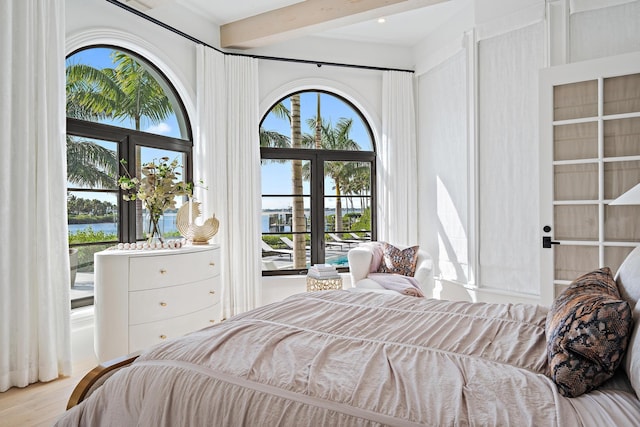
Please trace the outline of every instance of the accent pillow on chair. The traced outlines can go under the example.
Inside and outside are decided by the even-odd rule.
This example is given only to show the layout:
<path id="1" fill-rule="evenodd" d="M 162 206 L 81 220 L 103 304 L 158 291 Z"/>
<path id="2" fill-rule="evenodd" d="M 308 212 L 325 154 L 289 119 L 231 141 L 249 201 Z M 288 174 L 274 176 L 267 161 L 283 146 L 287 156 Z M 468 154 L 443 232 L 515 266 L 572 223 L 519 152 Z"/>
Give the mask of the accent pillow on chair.
<path id="1" fill-rule="evenodd" d="M 385 242 L 383 248 L 383 255 L 382 260 L 378 268 L 377 272 L 382 273 L 392 273 L 406 276 L 413 277 L 415 273 L 417 262 L 419 246 L 413 246 L 405 249 L 401 249 Z"/>
<path id="2" fill-rule="evenodd" d="M 555 300 L 548 314 L 546 322 L 547 351 L 551 377 L 558 387 L 560 394 L 569 397 L 575 397 L 594 389 L 612 377 L 624 356 L 633 325 L 631 310 L 627 301 L 622 300 L 616 284 L 609 268 L 605 267 L 579 277 L 563 292 Z"/>
<path id="3" fill-rule="evenodd" d="M 374 241 L 361 244 L 348 252 L 348 259 L 350 271 L 352 291 L 371 291 L 384 293 L 397 294 L 396 291 L 386 289 L 367 277 L 370 273 L 377 273 L 381 265 L 384 261 L 384 242 L 378 242 Z M 428 297 L 432 296 L 433 292 L 433 281 L 432 270 L 433 264 L 431 256 L 424 250 L 417 249 L 414 273 L 414 277 L 420 285 L 423 293 Z M 401 251 L 407 248 L 397 245 L 394 247 Z"/>

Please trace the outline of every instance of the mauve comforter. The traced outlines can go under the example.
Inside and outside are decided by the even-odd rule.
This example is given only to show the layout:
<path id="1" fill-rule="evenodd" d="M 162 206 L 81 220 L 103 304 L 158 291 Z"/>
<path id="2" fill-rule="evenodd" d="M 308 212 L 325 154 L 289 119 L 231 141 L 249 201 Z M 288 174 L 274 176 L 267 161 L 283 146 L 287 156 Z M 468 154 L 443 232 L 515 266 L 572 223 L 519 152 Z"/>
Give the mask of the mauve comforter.
<path id="1" fill-rule="evenodd" d="M 66 412 L 56 426 L 376 426 L 380 425 L 483 426 L 577 426 L 594 422 L 615 422 L 640 418 L 638 400 L 622 386 L 571 399 L 560 396 L 553 382 L 545 374 L 547 366 L 544 327 L 546 308 L 529 305 L 510 305 L 455 302 L 373 293 L 333 291 L 300 294 L 237 316 L 217 325 L 160 345 L 143 353 L 133 365 L 116 373 L 86 401 Z"/>

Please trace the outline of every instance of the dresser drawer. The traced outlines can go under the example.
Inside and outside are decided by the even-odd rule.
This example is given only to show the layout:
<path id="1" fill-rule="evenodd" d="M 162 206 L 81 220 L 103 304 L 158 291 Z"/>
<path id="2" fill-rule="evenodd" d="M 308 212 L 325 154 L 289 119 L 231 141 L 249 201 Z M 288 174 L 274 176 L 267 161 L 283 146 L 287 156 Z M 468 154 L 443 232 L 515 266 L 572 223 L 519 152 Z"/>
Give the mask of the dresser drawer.
<path id="1" fill-rule="evenodd" d="M 219 281 L 213 277 L 198 282 L 149 290 L 133 291 L 129 293 L 129 324 L 133 325 L 166 319 L 194 312 L 216 304 L 220 300 Z"/>
<path id="2" fill-rule="evenodd" d="M 132 257 L 129 261 L 129 289 L 133 291 L 158 288 L 195 282 L 219 275 L 220 270 L 219 261 L 219 250 L 216 249 L 179 254 L 170 254 L 158 256 L 150 256 Z"/>
<path id="3" fill-rule="evenodd" d="M 215 306 L 182 316 L 150 323 L 135 325 L 129 327 L 129 353 L 147 348 L 153 345 L 158 344 L 172 338 L 178 337 L 214 324 L 214 320 L 219 316 L 220 305 L 216 304 Z"/>

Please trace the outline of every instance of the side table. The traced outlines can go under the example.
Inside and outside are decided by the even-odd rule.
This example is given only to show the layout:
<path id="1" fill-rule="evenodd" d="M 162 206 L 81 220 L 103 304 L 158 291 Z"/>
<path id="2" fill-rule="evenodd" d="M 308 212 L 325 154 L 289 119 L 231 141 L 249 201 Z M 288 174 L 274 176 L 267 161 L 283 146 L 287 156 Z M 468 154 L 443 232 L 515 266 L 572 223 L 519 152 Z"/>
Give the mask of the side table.
<path id="1" fill-rule="evenodd" d="M 332 290 L 339 290 L 343 289 L 342 277 L 338 276 L 333 278 L 328 278 L 320 279 L 307 276 L 306 282 L 307 292 L 313 291 Z"/>

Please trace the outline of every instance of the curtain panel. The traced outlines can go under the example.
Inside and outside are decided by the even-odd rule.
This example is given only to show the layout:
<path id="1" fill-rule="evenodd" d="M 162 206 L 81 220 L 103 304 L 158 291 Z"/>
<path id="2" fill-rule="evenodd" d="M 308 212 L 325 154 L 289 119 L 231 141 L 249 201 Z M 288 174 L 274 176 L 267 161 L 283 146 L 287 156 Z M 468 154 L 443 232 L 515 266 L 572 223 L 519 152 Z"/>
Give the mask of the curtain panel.
<path id="1" fill-rule="evenodd" d="M 261 305 L 261 248 L 259 242 L 261 238 L 261 204 L 259 130 L 258 62 L 256 59 L 227 55 L 225 61 L 227 91 L 226 118 L 227 130 L 226 140 L 217 140 L 215 146 L 227 145 L 227 203 L 225 211 L 228 220 L 230 237 L 228 243 L 227 254 L 230 260 L 230 267 L 228 284 L 230 288 L 230 298 L 229 315 L 241 313 Z"/>
<path id="2" fill-rule="evenodd" d="M 197 46 L 197 72 L 198 114 L 195 149 L 195 179 L 203 179 L 206 189 L 197 189 L 196 196 L 201 198 L 206 214 L 215 213 L 220 222 L 220 229 L 214 240 L 220 243 L 222 252 L 223 314 L 224 318 L 255 308 L 261 304 L 260 227 L 260 172 L 258 90 L 257 60 L 223 54 L 205 46 Z"/>
<path id="3" fill-rule="evenodd" d="M 382 95 L 382 136 L 378 154 L 377 182 L 378 186 L 378 236 L 379 240 L 400 244 L 409 245 L 417 244 L 418 239 L 417 228 L 417 164 L 413 73 L 386 70 L 383 74 Z"/>
<path id="4" fill-rule="evenodd" d="M 194 181 L 202 180 L 203 185 L 194 189 L 194 198 L 202 203 L 203 217 L 207 217 L 215 214 L 221 225 L 213 240 L 221 245 L 221 282 L 223 286 L 221 299 L 223 308 L 223 318 L 228 314 L 230 305 L 230 291 L 227 286 L 229 273 L 231 269 L 229 253 L 229 222 L 226 214 L 227 192 L 227 171 L 226 158 L 227 154 L 226 135 L 226 127 L 217 125 L 219 123 L 226 123 L 226 92 L 224 54 L 203 45 L 197 45 L 197 117 L 194 135 Z"/>
<path id="5" fill-rule="evenodd" d="M 428 244 L 427 249 L 435 260 L 435 277 L 467 284 L 475 279 L 471 277 L 469 249 L 469 208 L 468 203 L 470 192 L 468 137 L 469 128 L 468 124 L 467 95 L 468 91 L 467 50 L 462 50 L 420 77 L 418 84 L 420 120 L 417 130 L 422 142 L 418 148 L 419 161 L 421 166 L 418 171 L 420 199 L 419 212 L 421 220 L 419 224 L 420 241 Z"/>
<path id="6" fill-rule="evenodd" d="M 49 381 L 71 373 L 70 312 L 69 288 L 70 282 L 66 212 L 66 166 L 64 70 L 64 0 L 0 1 L 0 55 L 5 62 L 0 71 L 0 175 L 3 190 L 0 194 L 0 233 L 5 241 L 0 262 L 0 392 L 14 386 L 23 387 L 37 381 Z"/>
<path id="7" fill-rule="evenodd" d="M 540 281 L 539 262 L 540 243 L 539 212 L 539 183 L 538 74 L 540 69 L 545 67 L 544 22 L 539 23 L 484 40 L 479 43 L 479 130 L 478 154 L 479 158 L 479 266 L 481 287 L 530 294 L 537 294 Z"/>

